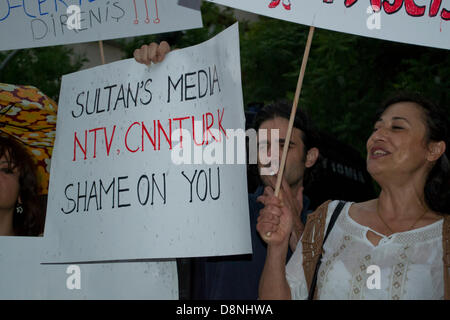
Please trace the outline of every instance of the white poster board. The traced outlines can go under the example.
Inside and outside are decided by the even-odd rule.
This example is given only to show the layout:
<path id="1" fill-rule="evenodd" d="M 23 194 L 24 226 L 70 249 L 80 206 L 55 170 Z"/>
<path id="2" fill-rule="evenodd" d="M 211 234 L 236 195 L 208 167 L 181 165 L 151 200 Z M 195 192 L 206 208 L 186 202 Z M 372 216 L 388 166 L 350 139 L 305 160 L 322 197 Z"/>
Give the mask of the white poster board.
<path id="1" fill-rule="evenodd" d="M 5 50 L 85 42 L 159 33 L 183 30 L 202 27 L 201 12 L 178 5 L 177 0 L 29 0 L 0 0 L 0 50 Z"/>
<path id="2" fill-rule="evenodd" d="M 110 263 L 66 265 L 47 265 L 41 264 L 44 249 L 43 244 L 45 240 L 41 237 L 1 237 L 0 242 L 0 299 L 110 299 L 150 299 L 155 300 L 160 299 L 171 300 L 178 299 L 178 288 L 177 267 L 175 261 L 153 262 L 132 262 Z"/>
<path id="3" fill-rule="evenodd" d="M 279 1 L 265 0 L 206 0 L 208 1 L 259 14 L 293 22 L 346 33 L 400 42 L 427 46 L 439 48 L 450 49 L 450 0 L 333 0 L 316 0 L 312 1 L 294 0 L 283 0 Z"/>
<path id="4" fill-rule="evenodd" d="M 202 44 L 169 53 L 163 63 L 147 67 L 130 59 L 67 75 L 62 78 L 55 144 L 52 161 L 45 233 L 47 248 L 46 262 L 69 262 L 228 255 L 252 253 L 251 247 L 244 143 L 244 162 L 219 162 L 226 156 L 208 161 L 208 154 L 221 153 L 211 148 L 229 146 L 234 140 L 225 136 L 229 129 L 245 130 L 245 123 L 241 82 L 238 26 L 236 24 L 214 38 Z M 176 154 L 187 154 L 191 148 L 191 163 L 177 164 Z M 200 146 L 194 148 L 192 129 L 196 130 L 196 141 Z M 233 152 L 237 158 L 239 150 L 236 142 Z"/>

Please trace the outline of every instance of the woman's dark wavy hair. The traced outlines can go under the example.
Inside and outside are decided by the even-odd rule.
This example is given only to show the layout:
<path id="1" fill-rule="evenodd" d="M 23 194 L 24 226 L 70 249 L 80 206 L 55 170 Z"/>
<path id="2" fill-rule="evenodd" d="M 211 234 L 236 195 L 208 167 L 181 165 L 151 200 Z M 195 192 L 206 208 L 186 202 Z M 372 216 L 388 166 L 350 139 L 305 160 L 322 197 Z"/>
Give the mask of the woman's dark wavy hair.
<path id="1" fill-rule="evenodd" d="M 443 108 L 435 104 L 418 93 L 404 92 L 399 92 L 392 96 L 383 103 L 381 109 L 378 113 L 378 117 L 390 106 L 396 103 L 403 102 L 411 102 L 420 106 L 424 112 L 426 129 L 427 129 L 425 140 L 426 143 L 444 141 L 446 146 L 445 152 L 437 161 L 428 175 L 424 189 L 424 194 L 426 205 L 433 211 L 446 214 L 450 214 L 450 165 L 449 161 L 450 153 L 450 124 L 448 115 Z"/>
<path id="2" fill-rule="evenodd" d="M 36 171 L 36 166 L 33 161 L 31 156 L 26 149 L 23 144 L 14 138 L 8 135 L 0 133 L 0 158 L 5 156 L 9 170 L 17 169 L 19 173 L 19 193 L 22 203 L 23 213 L 21 214 L 14 212 L 13 225 L 16 236 L 38 236 L 43 232 L 44 218 L 40 203 L 39 194 L 39 186 Z"/>
<path id="3" fill-rule="evenodd" d="M 280 117 L 289 120 L 293 104 L 286 100 L 280 100 L 264 106 L 257 114 L 255 118 L 253 127 L 257 130 L 259 129 L 263 122 Z M 305 146 L 305 150 L 304 154 L 305 158 L 308 150 L 315 147 L 318 147 L 319 137 L 317 131 L 306 113 L 298 108 L 294 120 L 294 127 L 302 131 L 301 138 Z M 306 168 L 305 170 L 304 185 L 311 183 L 314 175 L 314 170 L 317 166 L 315 165 L 311 168 Z M 319 159 L 315 162 L 318 163 Z"/>

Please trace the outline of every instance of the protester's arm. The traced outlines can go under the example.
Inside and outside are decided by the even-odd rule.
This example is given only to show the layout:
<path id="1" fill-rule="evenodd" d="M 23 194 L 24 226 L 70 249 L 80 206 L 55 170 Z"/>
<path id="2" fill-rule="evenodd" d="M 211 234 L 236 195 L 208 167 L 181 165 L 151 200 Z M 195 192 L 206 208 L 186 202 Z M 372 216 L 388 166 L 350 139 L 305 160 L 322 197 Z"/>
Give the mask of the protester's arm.
<path id="1" fill-rule="evenodd" d="M 152 42 L 148 45 L 144 45 L 134 51 L 134 57 L 137 62 L 148 65 L 152 63 L 159 63 L 163 61 L 167 53 L 171 51 L 170 45 L 165 41 L 163 41 L 159 44 Z"/>
<path id="2" fill-rule="evenodd" d="M 285 178 L 283 176 L 280 192 L 281 197 L 282 201 L 292 218 L 292 227 L 289 240 L 289 245 L 292 252 L 294 252 L 300 239 L 304 229 L 304 225 L 301 221 L 301 213 L 303 209 L 303 186 L 299 188 L 295 196 Z"/>
<path id="3" fill-rule="evenodd" d="M 278 246 L 269 244 L 267 252 L 266 260 L 259 285 L 259 299 L 264 300 L 287 300 L 291 299 L 291 295 L 290 288 L 286 279 L 285 268 L 286 256 L 288 245 L 287 240 L 285 244 Z"/>
<path id="4" fill-rule="evenodd" d="M 286 279 L 285 271 L 286 257 L 293 225 L 293 220 L 292 215 L 284 204 L 278 198 L 274 196 L 272 188 L 266 187 L 264 195 L 258 198 L 265 206 L 260 212 L 258 219 L 257 229 L 261 236 L 268 245 L 266 260 L 260 281 L 259 288 L 259 299 L 291 299 L 290 288 Z"/>

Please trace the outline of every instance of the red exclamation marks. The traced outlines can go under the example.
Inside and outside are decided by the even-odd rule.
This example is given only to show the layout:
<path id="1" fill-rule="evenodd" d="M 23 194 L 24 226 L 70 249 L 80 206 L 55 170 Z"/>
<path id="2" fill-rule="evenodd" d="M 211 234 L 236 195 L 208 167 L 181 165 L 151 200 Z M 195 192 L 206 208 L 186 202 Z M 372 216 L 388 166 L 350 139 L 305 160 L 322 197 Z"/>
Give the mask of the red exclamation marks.
<path id="1" fill-rule="evenodd" d="M 148 5 L 147 0 L 144 0 L 145 4 L 146 12 L 146 16 L 145 23 L 148 24 L 150 22 L 149 15 Z"/>
<path id="2" fill-rule="evenodd" d="M 148 24 L 151 22 L 150 16 L 150 12 L 148 2 L 148 0 L 144 0 L 145 7 L 146 13 L 145 23 Z M 153 23 L 157 24 L 160 23 L 159 13 L 158 9 L 158 5 L 157 0 L 155 0 L 155 10 L 156 16 L 154 20 L 153 19 Z M 137 7 L 136 0 L 133 0 L 134 7 L 135 13 L 135 17 L 134 24 L 139 24 L 138 13 Z"/>
<path id="3" fill-rule="evenodd" d="M 158 10 L 157 0 L 155 0 L 156 15 L 156 19 L 154 19 L 154 23 L 156 24 L 160 23 L 159 15 Z"/>
<path id="4" fill-rule="evenodd" d="M 134 24 L 138 24 L 139 23 L 138 19 L 137 12 L 136 0 L 133 0 L 135 11 L 135 17 Z"/>

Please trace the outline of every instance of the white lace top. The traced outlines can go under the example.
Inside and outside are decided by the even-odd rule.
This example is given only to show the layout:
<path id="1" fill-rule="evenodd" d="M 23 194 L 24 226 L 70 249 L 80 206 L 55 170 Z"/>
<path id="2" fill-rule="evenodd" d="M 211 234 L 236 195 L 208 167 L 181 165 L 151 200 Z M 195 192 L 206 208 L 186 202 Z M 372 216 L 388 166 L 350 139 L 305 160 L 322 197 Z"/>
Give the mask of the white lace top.
<path id="1" fill-rule="evenodd" d="M 405 299 L 444 299 L 442 233 L 443 219 L 424 227 L 405 232 L 397 233 L 387 237 L 380 234 L 358 223 L 347 214 L 352 203 L 346 203 L 324 245 L 324 252 L 317 280 L 317 299 L 379 299 L 392 300 Z M 299 241 L 297 248 L 286 267 L 286 275 L 293 299 L 307 299 L 308 291 L 302 265 L 302 245 Z M 366 234 L 369 230 L 383 237 L 376 247 L 366 238 Z M 329 204 L 327 215 L 327 226 L 334 210 L 339 201 L 334 201 Z"/>

